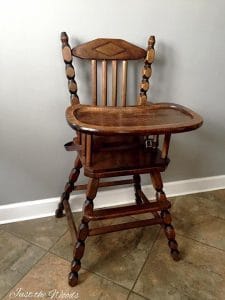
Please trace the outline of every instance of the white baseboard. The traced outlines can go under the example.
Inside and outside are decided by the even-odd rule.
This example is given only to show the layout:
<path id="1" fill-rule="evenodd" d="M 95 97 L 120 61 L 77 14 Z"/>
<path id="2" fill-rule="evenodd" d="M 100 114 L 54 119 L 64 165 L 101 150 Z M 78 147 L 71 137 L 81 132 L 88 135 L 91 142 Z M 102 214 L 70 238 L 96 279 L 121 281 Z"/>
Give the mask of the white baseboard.
<path id="1" fill-rule="evenodd" d="M 55 198 L 51 198 L 10 204 L 0 206 L 0 224 L 4 224 L 14 222 L 50 216 L 53 216 L 59 200 L 59 196 Z M 165 183 L 164 189 L 168 197 L 195 193 L 225 188 L 225 174 L 220 176 L 207 177 L 171 182 Z M 112 190 L 101 190 L 99 191 L 95 200 L 95 208 L 102 207 L 107 207 L 131 203 L 134 198 L 133 186 L 130 185 L 126 187 Z M 80 193 L 71 196 L 71 209 L 75 212 L 81 210 L 84 199 L 84 193 Z M 143 190 L 150 199 L 153 199 L 155 193 L 151 185 L 143 185 Z"/>

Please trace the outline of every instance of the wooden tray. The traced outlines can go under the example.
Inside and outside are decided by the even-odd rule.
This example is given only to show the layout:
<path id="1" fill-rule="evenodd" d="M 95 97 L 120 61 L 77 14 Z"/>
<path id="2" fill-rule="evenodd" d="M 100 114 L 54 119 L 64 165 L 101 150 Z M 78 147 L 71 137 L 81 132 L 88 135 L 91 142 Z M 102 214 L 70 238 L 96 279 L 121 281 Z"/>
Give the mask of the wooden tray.
<path id="1" fill-rule="evenodd" d="M 113 107 L 81 105 L 70 106 L 66 111 L 66 117 L 70 126 L 76 130 L 88 133 L 91 133 L 99 135 L 124 134 L 152 134 L 175 133 L 193 130 L 201 126 L 204 120 L 197 114 L 191 110 L 183 106 L 171 103 L 158 103 L 145 106 Z"/>

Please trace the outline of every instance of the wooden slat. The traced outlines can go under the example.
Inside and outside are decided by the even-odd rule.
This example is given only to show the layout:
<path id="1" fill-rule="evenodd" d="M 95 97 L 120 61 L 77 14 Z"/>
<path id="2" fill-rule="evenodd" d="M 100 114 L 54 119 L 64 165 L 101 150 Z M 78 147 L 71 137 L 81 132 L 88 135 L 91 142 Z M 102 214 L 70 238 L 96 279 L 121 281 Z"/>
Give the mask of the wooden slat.
<path id="1" fill-rule="evenodd" d="M 86 218 L 90 220 L 102 220 L 110 218 L 115 218 L 128 216 L 133 215 L 142 214 L 144 213 L 157 211 L 165 209 L 169 209 L 171 205 L 169 201 L 167 200 L 165 201 L 155 202 L 145 203 L 138 206 L 136 205 L 131 205 L 120 207 L 115 208 L 97 209 L 94 211 L 93 215 L 85 215 Z"/>
<path id="2" fill-rule="evenodd" d="M 97 105 L 97 62 L 96 60 L 92 60 L 92 68 L 91 66 L 92 70 L 92 101 L 93 105 Z"/>
<path id="3" fill-rule="evenodd" d="M 80 144 L 81 144 L 81 133 L 77 131 L 77 143 Z"/>
<path id="4" fill-rule="evenodd" d="M 124 60 L 122 64 L 122 106 L 126 106 L 126 100 L 127 84 L 127 61 Z"/>
<path id="5" fill-rule="evenodd" d="M 81 134 L 82 149 L 82 157 L 85 162 L 86 152 L 86 134 L 84 133 Z"/>
<path id="6" fill-rule="evenodd" d="M 163 144 L 161 158 L 165 159 L 166 157 L 167 159 L 169 148 L 171 135 L 172 134 L 169 133 L 165 134 L 165 135 Z"/>
<path id="7" fill-rule="evenodd" d="M 129 184 L 133 184 L 133 179 L 129 179 L 125 180 L 121 180 L 108 182 L 100 182 L 99 184 L 99 188 L 104 187 L 114 186 L 121 185 Z M 74 190 L 86 190 L 87 188 L 87 184 L 82 184 L 84 185 L 76 185 L 74 188 Z"/>
<path id="8" fill-rule="evenodd" d="M 91 151 L 92 137 L 91 135 L 87 135 L 86 142 L 86 162 L 87 166 L 90 166 L 91 162 Z"/>
<path id="9" fill-rule="evenodd" d="M 102 62 L 102 105 L 105 106 L 107 105 L 107 62 L 108 61 L 104 60 Z"/>
<path id="10" fill-rule="evenodd" d="M 117 104 L 117 62 L 118 61 L 114 60 L 112 62 L 112 106 L 116 106 Z"/>
<path id="11" fill-rule="evenodd" d="M 89 230 L 89 236 L 91 236 L 108 233 L 118 231 L 134 228 L 153 225 L 158 224 L 162 224 L 162 218 L 158 217 L 160 218 L 155 217 L 154 219 L 140 220 L 126 223 L 120 224 L 111 225 L 97 228 L 93 228 Z"/>

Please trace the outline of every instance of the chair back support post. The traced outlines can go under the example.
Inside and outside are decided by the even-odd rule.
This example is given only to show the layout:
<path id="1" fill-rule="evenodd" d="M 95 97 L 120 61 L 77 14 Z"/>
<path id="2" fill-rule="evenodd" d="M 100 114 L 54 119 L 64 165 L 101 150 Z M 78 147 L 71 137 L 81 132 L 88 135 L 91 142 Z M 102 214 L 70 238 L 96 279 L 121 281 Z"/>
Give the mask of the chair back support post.
<path id="1" fill-rule="evenodd" d="M 151 77 L 152 71 L 151 64 L 153 63 L 155 56 L 155 52 L 154 48 L 155 42 L 155 38 L 154 36 L 150 36 L 148 42 L 147 54 L 145 60 L 145 62 L 144 66 L 142 70 L 142 80 L 140 86 L 140 91 L 138 99 L 138 105 L 146 105 L 147 103 L 147 92 L 149 88 L 149 78 Z"/>
<path id="2" fill-rule="evenodd" d="M 65 64 L 66 75 L 68 80 L 68 87 L 71 97 L 70 95 L 71 104 L 79 104 L 79 98 L 77 94 L 77 84 L 75 80 L 75 70 L 72 64 L 73 57 L 72 54 L 71 48 L 68 42 L 68 36 L 65 31 L 61 33 L 62 50 L 62 54 Z"/>

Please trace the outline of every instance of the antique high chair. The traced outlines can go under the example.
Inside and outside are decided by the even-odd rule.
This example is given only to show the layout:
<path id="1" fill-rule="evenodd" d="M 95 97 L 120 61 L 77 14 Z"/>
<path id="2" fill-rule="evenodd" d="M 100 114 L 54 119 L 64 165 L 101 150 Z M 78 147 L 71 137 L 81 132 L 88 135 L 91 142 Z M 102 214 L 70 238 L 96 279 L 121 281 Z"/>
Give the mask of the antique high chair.
<path id="1" fill-rule="evenodd" d="M 117 39 L 97 39 L 71 49 L 68 43 L 68 36 L 64 31 L 61 35 L 63 57 L 66 67 L 66 75 L 68 79 L 68 86 L 71 97 L 71 104 L 66 111 L 66 118 L 69 124 L 76 132 L 76 136 L 73 141 L 65 145 L 66 150 L 77 152 L 75 163 L 70 175 L 56 212 L 56 217 L 62 217 L 66 213 L 74 247 L 74 251 L 69 278 L 69 284 L 74 287 L 78 281 L 78 276 L 85 247 L 85 239 L 90 236 L 149 225 L 160 224 L 163 228 L 168 241 L 171 255 L 174 260 L 179 260 L 178 244 L 175 239 L 175 232 L 171 222 L 171 216 L 169 211 L 171 204 L 167 199 L 163 189 L 161 174 L 169 164 L 168 153 L 171 134 L 193 130 L 201 126 L 203 120 L 198 114 L 183 106 L 171 103 L 153 103 L 147 101 L 147 92 L 149 88 L 149 81 L 152 71 L 151 67 L 155 54 L 154 49 L 155 39 L 153 35 L 149 38 L 147 51 L 123 40 Z M 130 184 L 134 184 L 134 196 L 135 200 L 133 204 L 120 207 L 94 209 L 93 202 L 99 187 L 105 187 L 117 185 Z M 91 71 L 92 103 L 88 105 L 81 105 L 77 93 L 77 85 L 75 79 L 75 72 L 72 62 L 72 56 L 91 61 Z M 132 106 L 127 106 L 126 96 L 127 86 L 127 72 L 128 60 L 140 60 L 144 61 L 139 96 Z M 80 225 L 77 231 L 73 218 L 69 202 L 70 193 L 74 190 L 82 190 L 86 189 L 86 198 L 83 208 L 83 213 Z M 148 219 L 138 220 L 132 222 L 89 228 L 89 222 L 99 220 L 129 216 L 151 212 L 152 217 Z M 156 200 L 150 202 L 141 189 L 141 183 L 140 174 L 149 174 L 156 193 Z M 87 185 L 75 185 L 82 167 L 89 180 Z M 132 179 L 99 182 L 101 178 L 123 176 L 132 175 Z M 119 64 L 121 64 L 122 74 L 120 100 L 117 93 L 118 82 Z M 97 91 L 100 67 L 101 65 L 101 93 Z M 111 79 L 111 98 L 107 97 L 107 87 L 109 83 Z M 111 68 L 109 73 L 108 64 Z"/>

